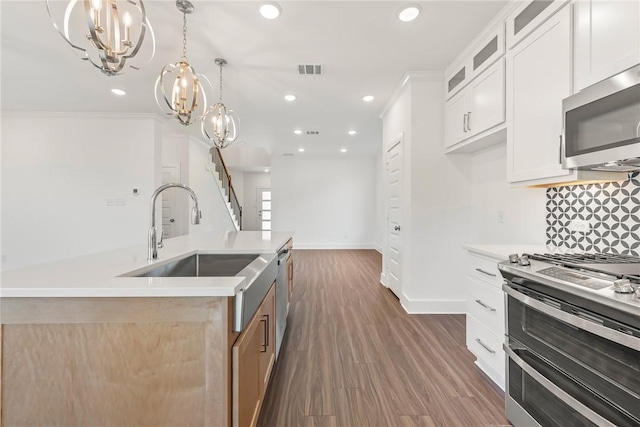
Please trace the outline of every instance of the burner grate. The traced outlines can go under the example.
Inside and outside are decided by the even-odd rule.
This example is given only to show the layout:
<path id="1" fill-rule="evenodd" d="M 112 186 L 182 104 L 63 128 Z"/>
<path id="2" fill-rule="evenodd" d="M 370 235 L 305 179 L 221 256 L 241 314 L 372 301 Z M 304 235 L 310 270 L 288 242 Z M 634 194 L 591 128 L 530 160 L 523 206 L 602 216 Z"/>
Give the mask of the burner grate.
<path id="1" fill-rule="evenodd" d="M 586 253 L 582 254 L 534 254 L 529 258 L 545 261 L 550 261 L 565 262 L 575 264 L 623 264 L 640 263 L 640 257 L 630 255 L 616 254 L 595 253 L 593 254 Z"/>

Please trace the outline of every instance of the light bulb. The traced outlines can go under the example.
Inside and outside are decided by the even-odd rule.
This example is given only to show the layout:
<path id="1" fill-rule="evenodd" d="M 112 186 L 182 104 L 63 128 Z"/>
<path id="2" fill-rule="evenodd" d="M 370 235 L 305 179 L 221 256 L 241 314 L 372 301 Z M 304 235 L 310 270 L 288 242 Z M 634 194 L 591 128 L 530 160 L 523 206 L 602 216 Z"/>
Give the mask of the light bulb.
<path id="1" fill-rule="evenodd" d="M 91 8 L 96 11 L 97 11 L 101 10 L 102 6 L 102 0 L 91 0 Z"/>
<path id="2" fill-rule="evenodd" d="M 132 23 L 132 19 L 131 15 L 128 11 L 124 13 L 123 18 L 123 22 L 125 26 L 126 27 L 130 27 Z"/>

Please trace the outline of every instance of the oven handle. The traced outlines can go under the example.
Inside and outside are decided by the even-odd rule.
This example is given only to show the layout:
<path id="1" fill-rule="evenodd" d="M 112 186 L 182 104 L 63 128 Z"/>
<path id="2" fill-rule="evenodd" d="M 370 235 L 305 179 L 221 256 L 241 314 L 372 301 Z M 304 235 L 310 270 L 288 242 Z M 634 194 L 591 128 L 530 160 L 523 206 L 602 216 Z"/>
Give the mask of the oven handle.
<path id="1" fill-rule="evenodd" d="M 510 296 L 526 305 L 557 319 L 612 341 L 635 350 L 640 351 L 640 339 L 630 335 L 623 333 L 576 316 L 550 306 L 515 290 L 506 284 L 503 284 L 503 290 Z"/>
<path id="2" fill-rule="evenodd" d="M 512 360 L 524 371 L 546 389 L 553 394 L 559 399 L 574 409 L 583 416 L 595 424 L 602 427 L 615 427 L 615 425 L 581 403 L 541 374 L 514 353 L 511 348 L 505 344 L 503 344 L 504 350 L 508 357 Z"/>

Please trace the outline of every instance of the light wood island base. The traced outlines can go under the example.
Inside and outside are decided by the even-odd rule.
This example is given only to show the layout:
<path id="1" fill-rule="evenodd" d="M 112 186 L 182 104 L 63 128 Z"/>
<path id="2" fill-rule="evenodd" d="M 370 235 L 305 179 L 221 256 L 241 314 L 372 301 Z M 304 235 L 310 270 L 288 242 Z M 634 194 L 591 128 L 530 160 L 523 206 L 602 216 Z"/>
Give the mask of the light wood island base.
<path id="1" fill-rule="evenodd" d="M 1 301 L 0 360 L 0 405 L 2 426 L 92 426 L 96 425 L 139 426 L 230 426 L 231 400 L 230 353 L 237 334 L 231 333 L 232 298 L 222 297 L 183 298 L 6 298 Z"/>

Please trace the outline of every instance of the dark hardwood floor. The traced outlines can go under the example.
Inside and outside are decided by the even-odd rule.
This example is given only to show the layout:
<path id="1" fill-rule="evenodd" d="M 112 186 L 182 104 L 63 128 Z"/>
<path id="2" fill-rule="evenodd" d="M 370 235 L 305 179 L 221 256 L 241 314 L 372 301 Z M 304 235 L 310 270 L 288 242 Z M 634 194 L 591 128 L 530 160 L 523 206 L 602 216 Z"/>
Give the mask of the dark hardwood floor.
<path id="1" fill-rule="evenodd" d="M 509 425 L 504 415 L 502 395 L 473 364 L 474 358 L 465 345 L 465 315 L 407 315 L 393 294 L 379 283 L 382 256 L 374 250 L 295 250 L 294 287 L 290 308 L 288 328 L 278 362 L 265 398 L 258 425 L 262 427 L 290 427 L 461 426 L 486 426 Z"/>

